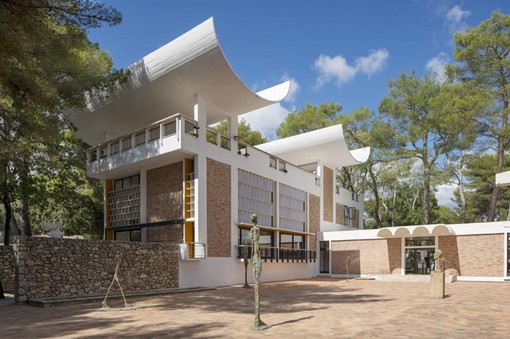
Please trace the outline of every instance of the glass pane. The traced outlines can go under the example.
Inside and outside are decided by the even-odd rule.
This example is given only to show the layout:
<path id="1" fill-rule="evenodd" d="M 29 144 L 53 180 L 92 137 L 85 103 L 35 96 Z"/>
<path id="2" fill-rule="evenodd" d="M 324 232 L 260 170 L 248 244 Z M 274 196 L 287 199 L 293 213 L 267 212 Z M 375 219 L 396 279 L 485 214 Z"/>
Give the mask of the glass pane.
<path id="1" fill-rule="evenodd" d="M 118 190 L 122 189 L 122 180 L 115 180 L 114 185 L 114 190 Z"/>
<path id="2" fill-rule="evenodd" d="M 272 247 L 273 241 L 273 237 L 274 233 L 269 231 L 262 231 L 261 229 L 260 234 L 260 247 Z"/>
<path id="3" fill-rule="evenodd" d="M 139 230 L 131 230 L 130 233 L 130 241 L 139 242 L 141 241 L 141 231 Z"/>
<path id="4" fill-rule="evenodd" d="M 405 274 L 428 274 L 435 269 L 435 262 L 433 258 L 434 254 L 434 249 L 405 249 L 405 263 L 406 261 L 405 270 Z"/>
<path id="5" fill-rule="evenodd" d="M 280 248 L 292 248 L 292 244 L 293 238 L 292 240 L 292 235 L 286 234 L 280 234 Z"/>
<path id="6" fill-rule="evenodd" d="M 132 176 L 131 179 L 131 186 L 135 186 L 139 185 L 139 175 L 134 175 L 136 176 Z"/>
<path id="7" fill-rule="evenodd" d="M 294 248 L 297 249 L 303 249 L 305 248 L 304 243 L 304 236 L 294 235 Z"/>
<path id="8" fill-rule="evenodd" d="M 406 246 L 434 246 L 435 244 L 435 238 L 433 237 L 417 237 L 413 238 L 406 238 L 405 245 Z"/>
<path id="9" fill-rule="evenodd" d="M 118 241 L 129 241 L 130 239 L 130 232 L 128 231 L 119 231 L 115 232 L 115 240 Z"/>
<path id="10" fill-rule="evenodd" d="M 244 245 L 247 240 L 248 244 L 251 244 L 251 239 L 250 235 L 249 230 L 245 229 L 240 229 L 240 245 Z"/>
<path id="11" fill-rule="evenodd" d="M 164 125 L 164 136 L 172 135 L 176 133 L 176 121 L 172 121 Z"/>

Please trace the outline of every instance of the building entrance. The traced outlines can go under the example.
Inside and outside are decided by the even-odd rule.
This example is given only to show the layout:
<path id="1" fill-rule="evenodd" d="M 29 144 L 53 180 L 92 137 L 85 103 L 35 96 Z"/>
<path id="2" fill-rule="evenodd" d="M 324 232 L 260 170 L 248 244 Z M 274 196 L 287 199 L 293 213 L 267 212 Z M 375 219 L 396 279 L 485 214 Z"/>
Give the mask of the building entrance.
<path id="1" fill-rule="evenodd" d="M 329 268 L 329 255 L 330 257 L 329 248 L 329 242 L 327 241 L 320 241 L 319 263 L 320 265 L 320 273 L 326 273 L 326 274 L 330 273 Z"/>
<path id="2" fill-rule="evenodd" d="M 405 239 L 405 274 L 428 274 L 435 269 L 434 255 L 435 251 L 435 237 L 414 237 Z"/>

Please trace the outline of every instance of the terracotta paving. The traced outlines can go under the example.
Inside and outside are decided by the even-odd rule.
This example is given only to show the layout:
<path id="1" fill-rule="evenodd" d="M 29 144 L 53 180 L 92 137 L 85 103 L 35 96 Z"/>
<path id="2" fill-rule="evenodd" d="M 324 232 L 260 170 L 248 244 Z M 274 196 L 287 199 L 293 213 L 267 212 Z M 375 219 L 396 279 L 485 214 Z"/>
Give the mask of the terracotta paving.
<path id="1" fill-rule="evenodd" d="M 172 337 L 201 338 L 247 338 L 291 336 L 295 338 L 340 337 L 442 338 L 510 338 L 510 283 L 491 283 L 457 282 L 446 286 L 447 298 L 440 300 L 430 298 L 428 294 L 428 284 L 424 283 L 355 280 L 309 279 L 285 282 L 261 284 L 261 319 L 272 326 L 263 332 L 252 332 L 250 328 L 253 318 L 253 290 L 235 286 L 206 291 L 128 299 L 134 310 L 114 310 L 107 312 L 99 311 L 100 303 L 65 305 L 41 308 L 23 305 L 0 303 L 0 338 L 45 338 L 122 337 L 133 338 Z M 119 301 L 113 301 L 109 306 L 120 306 Z"/>

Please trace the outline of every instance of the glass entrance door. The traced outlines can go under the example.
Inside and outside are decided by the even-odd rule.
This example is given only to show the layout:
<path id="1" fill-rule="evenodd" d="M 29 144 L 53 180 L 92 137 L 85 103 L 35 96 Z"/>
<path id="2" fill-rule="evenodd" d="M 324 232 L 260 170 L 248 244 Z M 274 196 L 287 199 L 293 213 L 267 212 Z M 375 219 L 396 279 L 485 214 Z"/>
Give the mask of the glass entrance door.
<path id="1" fill-rule="evenodd" d="M 428 274 L 435 269 L 433 255 L 434 257 L 434 247 L 429 249 L 406 249 L 405 257 L 406 259 L 406 274 Z"/>
<path id="2" fill-rule="evenodd" d="M 435 237 L 415 237 L 413 238 L 406 238 L 405 243 L 405 274 L 428 274 L 435 269 L 434 255 L 435 249 Z"/>
<path id="3" fill-rule="evenodd" d="M 320 269 L 320 273 L 324 273 L 328 274 L 329 272 L 329 242 L 327 241 L 320 241 L 320 250 L 319 259 Z"/>

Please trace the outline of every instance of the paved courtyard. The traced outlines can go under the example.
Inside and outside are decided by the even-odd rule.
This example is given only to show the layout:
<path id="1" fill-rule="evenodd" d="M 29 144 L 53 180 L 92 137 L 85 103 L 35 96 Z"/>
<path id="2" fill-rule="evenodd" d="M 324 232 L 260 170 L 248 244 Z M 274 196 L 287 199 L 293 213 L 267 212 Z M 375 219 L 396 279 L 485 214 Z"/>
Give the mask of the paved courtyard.
<path id="1" fill-rule="evenodd" d="M 446 286 L 447 299 L 439 300 L 431 299 L 428 295 L 428 284 L 412 282 L 391 282 L 356 280 L 309 279 L 295 281 L 261 284 L 262 320 L 271 325 L 270 329 L 260 332 L 251 332 L 250 327 L 253 320 L 253 290 L 235 286 L 205 291 L 127 299 L 135 310 L 102 312 L 99 303 L 64 305 L 43 308 L 5 303 L 0 304 L 1 338 L 53 337 L 71 338 L 86 337 L 135 337 L 248 338 L 290 336 L 299 338 L 330 337 L 468 338 L 479 337 L 504 338 L 510 336 L 510 283 L 477 283 L 457 282 Z M 117 300 L 109 306 L 121 305 Z"/>

